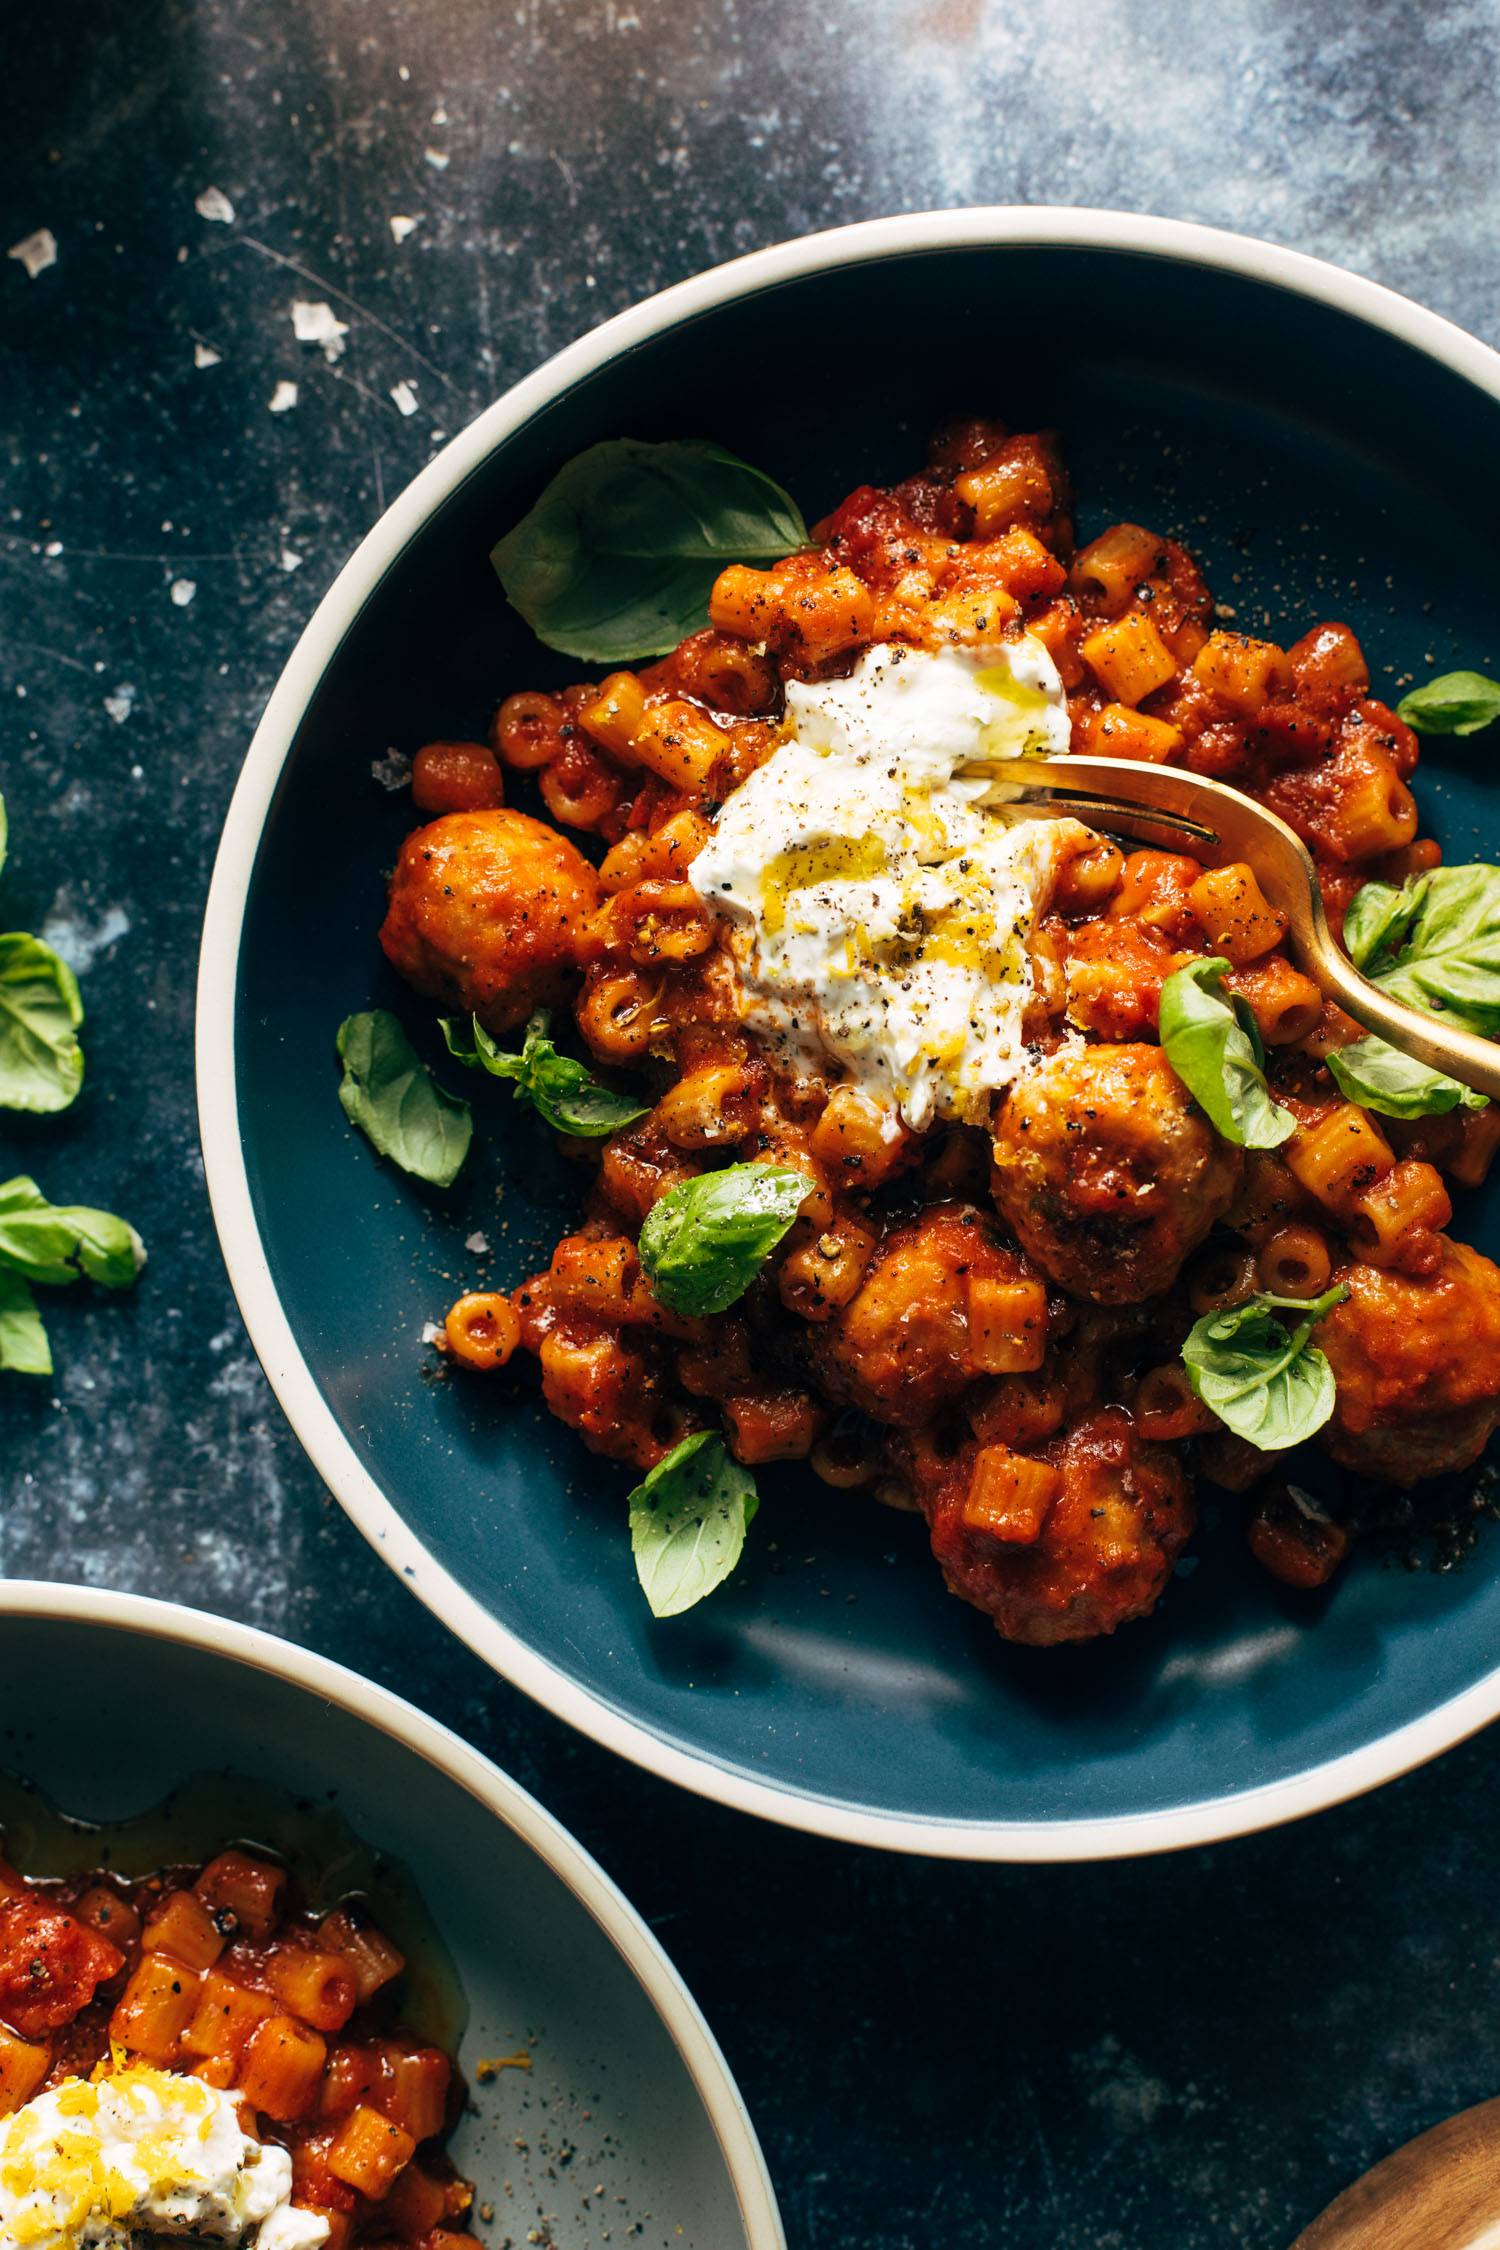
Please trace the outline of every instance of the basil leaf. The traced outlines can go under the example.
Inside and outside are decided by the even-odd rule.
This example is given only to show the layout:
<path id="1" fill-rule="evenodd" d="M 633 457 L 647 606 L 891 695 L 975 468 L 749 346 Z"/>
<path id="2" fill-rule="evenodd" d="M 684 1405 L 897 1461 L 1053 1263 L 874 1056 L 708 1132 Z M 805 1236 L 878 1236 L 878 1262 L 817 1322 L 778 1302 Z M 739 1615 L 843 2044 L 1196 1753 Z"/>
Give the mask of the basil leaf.
<path id="1" fill-rule="evenodd" d="M 1400 948 L 1422 903 L 1429 877 L 1423 874 L 1399 888 L 1373 881 L 1363 884 L 1347 912 L 1343 927 L 1343 945 L 1355 964 L 1374 976 Z"/>
<path id="2" fill-rule="evenodd" d="M 546 645 L 589 662 L 614 665 L 668 653 L 688 634 L 707 624 L 707 596 L 719 572 L 730 563 L 770 563 L 808 544 L 807 529 L 793 500 L 772 480 L 713 443 L 683 440 L 656 444 L 620 438 L 592 446 L 563 466 L 522 521 L 495 546 L 491 558 L 509 600 Z"/>
<path id="3" fill-rule="evenodd" d="M 29 1282 L 63 1287 L 84 1276 L 109 1288 L 131 1287 L 146 1261 L 146 1251 L 136 1230 L 118 1216 L 86 1206 L 51 1206 L 32 1178 L 22 1175 L 0 1184 L 0 1268 Z"/>
<path id="4" fill-rule="evenodd" d="M 1500 715 L 1500 683 L 1472 670 L 1459 670 L 1428 681 L 1406 695 L 1397 706 L 1397 716 L 1420 733 L 1467 737 L 1492 725 Z"/>
<path id="5" fill-rule="evenodd" d="M 1493 1037 L 1500 1031 L 1500 867 L 1479 863 L 1438 868 L 1418 878 L 1398 896 L 1399 908 L 1378 900 L 1369 920 L 1381 932 L 1377 950 L 1368 951 L 1362 964 L 1383 990 L 1427 1012 L 1443 1014 L 1465 1028 Z M 1356 933 L 1363 944 L 1369 928 L 1362 924 Z"/>
<path id="6" fill-rule="evenodd" d="M 789 1229 L 813 1183 L 799 1171 L 748 1162 L 701 1175 L 671 1189 L 654 1204 L 639 1232 L 639 1259 L 658 1300 L 672 1311 L 694 1318 L 715 1313 L 738 1301 Z"/>
<path id="7" fill-rule="evenodd" d="M 721 1437 L 702 1431 L 682 1440 L 629 1496 L 629 1522 L 637 1573 L 655 1617 L 677 1616 L 692 1607 L 726 1579 L 740 1558 L 747 1530 L 760 1504 L 753 1476 L 729 1455 Z"/>
<path id="8" fill-rule="evenodd" d="M 36 1112 L 54 1112 L 66 1108 L 75 1098 L 83 1081 L 84 1063 L 76 1033 L 84 1014 L 76 978 L 65 962 L 47 945 L 25 933 L 0 934 L 0 1107 Z"/>
<path id="9" fill-rule="evenodd" d="M 365 1134 L 377 1151 L 411 1174 L 444 1188 L 451 1184 L 466 1157 L 473 1133 L 470 1107 L 437 1084 L 416 1054 L 396 1017 L 388 1011 L 376 1010 L 346 1017 L 337 1034 L 337 1047 L 345 1068 L 338 1095 L 346 1116 Z"/>
<path id="10" fill-rule="evenodd" d="M 1309 1343 L 1315 1324 L 1349 1293 L 1341 1283 L 1310 1302 L 1263 1294 L 1204 1316 L 1191 1329 L 1181 1353 L 1194 1394 L 1233 1432 L 1261 1450 L 1278 1451 L 1307 1440 L 1330 1419 L 1336 1400 L 1334 1376 L 1326 1357 Z M 1296 1311 L 1304 1317 L 1291 1329 L 1272 1316 L 1276 1310 Z"/>
<path id="11" fill-rule="evenodd" d="M 505 1054 L 476 1017 L 467 1025 L 460 1019 L 442 1019 L 441 1027 L 449 1052 L 468 1067 L 478 1067 L 513 1083 L 515 1099 L 529 1103 L 553 1129 L 587 1138 L 603 1138 L 648 1113 L 648 1106 L 601 1084 L 582 1063 L 560 1054 L 546 1033 L 549 1019 L 544 1010 L 530 1019 L 520 1055 Z"/>
<path id="12" fill-rule="evenodd" d="M 1371 1035 L 1326 1055 L 1327 1067 L 1344 1096 L 1369 1110 L 1401 1119 L 1448 1113 L 1457 1107 L 1478 1111 L 1488 1106 L 1486 1097 Z"/>
<path id="13" fill-rule="evenodd" d="M 30 1288 L 20 1276 L 0 1270 L 0 1370 L 44 1376 L 53 1373 L 53 1363 L 46 1332 Z"/>
<path id="14" fill-rule="evenodd" d="M 1171 1066 L 1223 1138 L 1240 1147 L 1267 1148 L 1278 1146 L 1295 1130 L 1295 1118 L 1270 1097 L 1262 1068 L 1263 1050 L 1248 1035 L 1221 981 L 1230 964 L 1224 958 L 1212 957 L 1191 962 L 1165 980 L 1161 994 L 1159 1032 L 1161 1045 Z"/>

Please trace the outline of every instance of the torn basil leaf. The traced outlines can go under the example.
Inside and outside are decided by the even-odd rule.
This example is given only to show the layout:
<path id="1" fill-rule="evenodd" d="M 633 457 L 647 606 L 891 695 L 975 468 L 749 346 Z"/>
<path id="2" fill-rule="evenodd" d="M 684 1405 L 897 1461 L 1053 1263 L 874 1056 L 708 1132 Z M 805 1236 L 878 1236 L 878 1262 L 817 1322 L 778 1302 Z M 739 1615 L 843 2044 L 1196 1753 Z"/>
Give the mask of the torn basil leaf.
<path id="1" fill-rule="evenodd" d="M 722 1311 L 741 1297 L 792 1224 L 813 1183 L 801 1172 L 765 1164 L 744 1162 L 678 1183 L 654 1204 L 641 1228 L 638 1246 L 641 1265 L 659 1301 L 673 1311 L 694 1318 Z"/>
<path id="2" fill-rule="evenodd" d="M 377 1010 L 351 1015 L 340 1025 L 336 1043 L 344 1068 L 338 1096 L 347 1117 L 365 1134 L 377 1151 L 410 1174 L 443 1188 L 452 1184 L 467 1154 L 473 1133 L 470 1106 L 442 1089 L 419 1059 L 394 1013 Z"/>
<path id="3" fill-rule="evenodd" d="M 648 1106 L 603 1084 L 581 1063 L 560 1053 L 547 1035 L 549 1020 L 546 1011 L 539 1011 L 528 1024 L 520 1054 L 506 1054 L 475 1016 L 467 1025 L 462 1019 L 443 1019 L 441 1026 L 450 1054 L 469 1067 L 478 1067 L 512 1083 L 515 1098 L 531 1105 L 553 1129 L 585 1138 L 603 1138 L 648 1113 Z"/>
<path id="4" fill-rule="evenodd" d="M 696 1605 L 728 1577 L 741 1557 L 746 1533 L 759 1505 L 755 1482 L 749 1471 L 731 1457 L 720 1436 L 704 1431 L 685 1438 L 655 1466 L 628 1497 L 630 1532 L 638 1576 L 654 1616 L 673 1617 Z"/>
<path id="5" fill-rule="evenodd" d="M 1189 963 L 1167 978 L 1162 988 L 1159 1019 L 1160 1044 L 1172 1068 L 1224 1139 L 1240 1147 L 1267 1148 L 1278 1146 L 1295 1130 L 1295 1118 L 1271 1098 L 1263 1070 L 1264 1051 L 1257 1035 L 1252 1039 L 1222 982 L 1229 965 L 1224 958 L 1210 957 Z"/>

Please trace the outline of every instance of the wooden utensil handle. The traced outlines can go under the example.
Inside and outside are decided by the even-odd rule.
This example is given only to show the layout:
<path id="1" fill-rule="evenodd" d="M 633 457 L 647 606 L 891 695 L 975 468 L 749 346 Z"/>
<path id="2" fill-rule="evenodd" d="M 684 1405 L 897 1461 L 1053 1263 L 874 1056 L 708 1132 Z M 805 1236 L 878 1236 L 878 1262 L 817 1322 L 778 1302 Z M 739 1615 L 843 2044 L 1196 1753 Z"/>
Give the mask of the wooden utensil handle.
<path id="1" fill-rule="evenodd" d="M 1500 2250 L 1500 2098 L 1462 2112 L 1401 2147 L 1340 2195 L 1291 2246 L 1291 2250 Z"/>

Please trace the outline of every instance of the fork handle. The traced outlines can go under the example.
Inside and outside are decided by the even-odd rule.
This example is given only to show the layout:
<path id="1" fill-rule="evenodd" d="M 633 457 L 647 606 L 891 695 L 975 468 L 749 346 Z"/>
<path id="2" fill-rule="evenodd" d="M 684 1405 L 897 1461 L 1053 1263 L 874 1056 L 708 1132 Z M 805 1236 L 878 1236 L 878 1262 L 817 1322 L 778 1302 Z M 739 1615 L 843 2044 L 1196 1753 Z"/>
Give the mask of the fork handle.
<path id="1" fill-rule="evenodd" d="M 1331 939 L 1310 973 L 1332 999 L 1366 1029 L 1422 1062 L 1445 1073 L 1480 1093 L 1500 1100 L 1500 1044 L 1454 1026 L 1390 996 L 1360 972 Z"/>

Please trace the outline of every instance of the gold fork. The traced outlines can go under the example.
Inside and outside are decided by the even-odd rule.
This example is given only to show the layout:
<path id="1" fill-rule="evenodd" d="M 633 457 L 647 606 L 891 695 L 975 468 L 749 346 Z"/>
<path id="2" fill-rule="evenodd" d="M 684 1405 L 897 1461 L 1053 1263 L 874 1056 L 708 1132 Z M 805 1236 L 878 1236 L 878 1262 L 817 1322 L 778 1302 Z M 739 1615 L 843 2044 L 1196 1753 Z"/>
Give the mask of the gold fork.
<path id="1" fill-rule="evenodd" d="M 1243 861 L 1251 867 L 1267 900 L 1287 917 L 1291 947 L 1307 976 L 1365 1029 L 1428 1065 L 1491 1097 L 1500 1098 L 1500 1044 L 1455 1027 L 1393 998 L 1360 972 L 1334 941 L 1327 924 L 1313 861 L 1299 838 L 1281 818 L 1232 786 L 1171 767 L 1131 760 L 1069 755 L 1061 759 L 1024 758 L 990 769 L 993 800 L 1071 814 L 1092 826 L 1152 842 L 1174 832 L 1196 856 Z"/>

